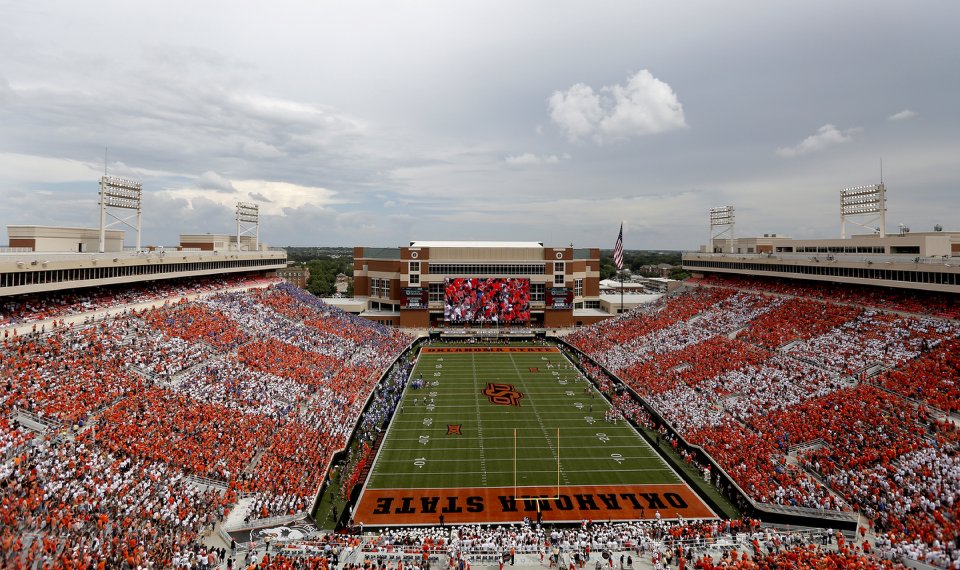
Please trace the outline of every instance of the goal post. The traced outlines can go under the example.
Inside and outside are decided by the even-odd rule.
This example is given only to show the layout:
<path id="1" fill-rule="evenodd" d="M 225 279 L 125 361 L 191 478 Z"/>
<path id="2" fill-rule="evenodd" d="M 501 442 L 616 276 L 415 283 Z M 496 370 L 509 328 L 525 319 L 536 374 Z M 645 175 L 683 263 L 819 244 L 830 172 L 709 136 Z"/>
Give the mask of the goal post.
<path id="1" fill-rule="evenodd" d="M 560 456 L 561 452 L 560 441 L 560 428 L 558 427 L 556 431 L 556 446 L 557 470 L 556 493 L 553 497 L 525 495 L 521 495 L 520 491 L 525 488 L 518 485 L 518 445 L 517 428 L 513 429 L 514 441 L 514 500 L 531 501 L 536 501 L 538 511 L 540 507 L 540 501 L 555 500 L 560 498 L 561 477 L 561 469 Z"/>

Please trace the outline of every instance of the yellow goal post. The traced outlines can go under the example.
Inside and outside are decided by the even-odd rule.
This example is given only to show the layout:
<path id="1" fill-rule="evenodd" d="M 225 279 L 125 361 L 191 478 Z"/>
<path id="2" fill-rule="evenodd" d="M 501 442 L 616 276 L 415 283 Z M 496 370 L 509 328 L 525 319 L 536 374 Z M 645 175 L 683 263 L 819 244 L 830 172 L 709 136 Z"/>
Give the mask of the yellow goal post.
<path id="1" fill-rule="evenodd" d="M 520 494 L 521 489 L 531 487 L 520 487 L 518 483 L 518 445 L 517 430 L 515 427 L 513 431 L 514 439 L 514 500 L 519 501 L 536 501 L 538 512 L 540 509 L 540 501 L 556 500 L 560 498 L 561 476 L 561 471 L 560 454 L 561 450 L 560 443 L 560 427 L 556 431 L 556 444 L 557 472 L 556 493 L 553 497 L 525 495 Z"/>

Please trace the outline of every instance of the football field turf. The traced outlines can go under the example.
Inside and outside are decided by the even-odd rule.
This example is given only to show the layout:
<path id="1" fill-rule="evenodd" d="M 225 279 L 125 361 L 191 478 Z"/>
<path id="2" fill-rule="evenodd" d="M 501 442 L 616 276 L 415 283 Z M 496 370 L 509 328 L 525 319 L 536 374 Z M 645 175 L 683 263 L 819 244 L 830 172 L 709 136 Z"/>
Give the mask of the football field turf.
<path id="1" fill-rule="evenodd" d="M 355 513 L 355 521 L 374 526 L 439 523 L 441 514 L 446 522 L 517 522 L 525 517 L 535 520 L 539 510 L 544 521 L 621 520 L 654 517 L 659 509 L 664 519 L 681 515 L 688 518 L 711 517 L 715 515 L 626 421 L 608 421 L 609 404 L 556 348 L 543 346 L 495 347 L 437 345 L 422 349 L 408 388 L 380 448 Z M 420 389 L 411 385 L 421 379 Z"/>

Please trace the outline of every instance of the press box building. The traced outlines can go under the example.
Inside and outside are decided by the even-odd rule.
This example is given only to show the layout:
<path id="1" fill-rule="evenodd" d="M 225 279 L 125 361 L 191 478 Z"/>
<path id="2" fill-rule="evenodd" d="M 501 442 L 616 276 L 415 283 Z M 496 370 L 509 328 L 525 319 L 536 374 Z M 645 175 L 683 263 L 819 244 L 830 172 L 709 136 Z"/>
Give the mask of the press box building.
<path id="1" fill-rule="evenodd" d="M 529 280 L 530 302 L 530 327 L 558 328 L 590 324 L 612 316 L 610 312 L 601 309 L 600 286 L 600 248 L 550 247 L 538 242 L 413 241 L 407 246 L 391 248 L 354 247 L 354 299 L 363 305 L 362 316 L 393 326 L 422 328 L 450 326 L 444 317 L 445 281 L 450 278 L 505 278 Z"/>

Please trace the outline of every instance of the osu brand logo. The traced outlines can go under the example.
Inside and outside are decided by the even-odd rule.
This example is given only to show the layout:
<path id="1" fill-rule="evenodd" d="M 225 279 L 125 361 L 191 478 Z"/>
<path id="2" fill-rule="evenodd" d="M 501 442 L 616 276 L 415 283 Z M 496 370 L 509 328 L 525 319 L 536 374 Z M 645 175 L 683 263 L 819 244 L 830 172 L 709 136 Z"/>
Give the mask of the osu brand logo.
<path id="1" fill-rule="evenodd" d="M 515 389 L 513 385 L 502 383 L 488 383 L 486 387 L 482 392 L 492 404 L 501 405 L 505 405 L 520 406 L 520 401 L 523 397 L 523 393 Z"/>

